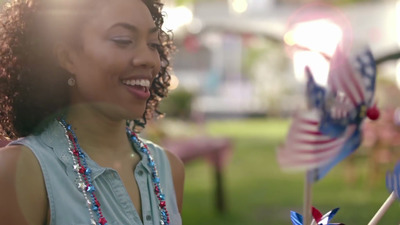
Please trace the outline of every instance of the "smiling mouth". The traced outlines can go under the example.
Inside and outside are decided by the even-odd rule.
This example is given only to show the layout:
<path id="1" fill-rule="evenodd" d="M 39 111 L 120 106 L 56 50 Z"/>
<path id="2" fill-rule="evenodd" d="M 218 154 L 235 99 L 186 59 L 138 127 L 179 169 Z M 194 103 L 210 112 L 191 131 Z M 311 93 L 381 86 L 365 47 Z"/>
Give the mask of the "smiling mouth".
<path id="1" fill-rule="evenodd" d="M 151 83 L 149 79 L 142 79 L 138 78 L 140 79 L 127 79 L 121 80 L 121 83 L 126 87 L 127 91 L 131 93 L 135 98 L 141 100 L 146 101 L 150 96 L 151 95 L 150 90 Z"/>
<path id="2" fill-rule="evenodd" d="M 124 85 L 136 88 L 137 89 L 139 89 L 145 92 L 147 92 L 149 89 L 151 84 L 149 80 L 145 79 L 130 79 L 128 80 L 123 80 L 121 81 Z"/>

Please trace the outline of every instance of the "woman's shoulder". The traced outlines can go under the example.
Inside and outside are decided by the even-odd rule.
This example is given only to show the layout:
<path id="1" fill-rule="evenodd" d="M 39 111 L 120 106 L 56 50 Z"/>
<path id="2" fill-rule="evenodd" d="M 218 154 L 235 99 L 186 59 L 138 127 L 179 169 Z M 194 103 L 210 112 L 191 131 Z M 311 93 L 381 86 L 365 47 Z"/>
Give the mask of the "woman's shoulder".
<path id="1" fill-rule="evenodd" d="M 43 224 L 47 214 L 47 200 L 45 186 L 39 163 L 31 150 L 25 146 L 21 145 L 10 145 L 0 149 L 0 200 L 0 218 L 6 219 L 2 221 L 10 221 L 10 224 L 29 224 Z"/>
<path id="2" fill-rule="evenodd" d="M 32 151 L 27 147 L 23 145 L 8 145 L 0 149 L 0 177 L 9 176 L 13 176 L 15 179 L 19 176 L 26 176 L 25 172 L 35 172 L 36 170 L 40 171 L 40 167 L 36 158 Z"/>
<path id="3" fill-rule="evenodd" d="M 161 147 L 161 146 L 149 140 L 145 139 L 141 139 L 144 144 L 146 144 L 151 152 L 159 157 L 163 157 L 158 155 L 165 155 L 168 160 L 172 170 L 176 169 L 177 170 L 179 171 L 184 169 L 183 163 L 182 161 L 177 155 L 170 151 Z"/>

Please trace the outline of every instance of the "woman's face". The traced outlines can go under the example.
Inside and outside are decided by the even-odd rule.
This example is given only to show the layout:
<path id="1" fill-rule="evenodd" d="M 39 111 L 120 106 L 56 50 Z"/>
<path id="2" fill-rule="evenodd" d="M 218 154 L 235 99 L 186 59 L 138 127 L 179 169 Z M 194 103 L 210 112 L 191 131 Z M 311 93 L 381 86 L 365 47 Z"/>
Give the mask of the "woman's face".
<path id="1" fill-rule="evenodd" d="M 146 105 L 146 101 L 150 95 L 149 89 L 153 80 L 160 70 L 160 58 L 157 48 L 159 44 L 158 30 L 146 5 L 140 0 L 97 0 L 96 6 L 91 10 L 87 20 L 82 25 L 81 39 L 82 43 L 80 47 L 71 48 L 69 72 L 73 73 L 77 83 L 71 90 L 71 104 L 88 104 L 93 109 L 97 110 L 113 119 L 133 119 L 142 118 Z"/>

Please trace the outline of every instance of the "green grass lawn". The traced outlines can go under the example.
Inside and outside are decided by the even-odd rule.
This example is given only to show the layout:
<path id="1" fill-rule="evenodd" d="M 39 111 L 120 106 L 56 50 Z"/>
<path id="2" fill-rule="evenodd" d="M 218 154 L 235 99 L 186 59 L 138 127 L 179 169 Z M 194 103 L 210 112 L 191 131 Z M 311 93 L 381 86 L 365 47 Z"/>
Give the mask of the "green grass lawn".
<path id="1" fill-rule="evenodd" d="M 213 169 L 203 160 L 197 160 L 186 164 L 186 178 L 184 198 L 183 221 L 186 225 L 214 224 L 219 225 L 250 225 L 265 224 L 278 225 L 291 224 L 289 213 L 293 210 L 302 213 L 304 177 L 304 172 L 288 173 L 282 172 L 277 163 L 276 156 L 276 147 L 283 142 L 289 124 L 289 120 L 265 119 L 248 119 L 244 120 L 224 120 L 208 122 L 206 128 L 208 133 L 214 136 L 223 136 L 232 138 L 234 145 L 234 150 L 224 174 L 224 180 L 227 202 L 227 212 L 223 214 L 218 213 L 214 204 L 214 178 Z M 332 222 L 341 222 L 349 225 L 366 225 L 389 195 L 385 188 L 384 174 L 380 177 L 381 181 L 372 186 L 368 178 L 368 168 L 367 157 L 354 158 L 354 171 L 356 175 L 353 183 L 346 182 L 345 178 L 348 172 L 345 160 L 336 166 L 324 179 L 314 184 L 312 200 L 314 206 L 324 213 L 336 207 L 341 207 Z M 379 224 L 389 225 L 400 223 L 400 211 L 398 202 L 395 202 Z"/>

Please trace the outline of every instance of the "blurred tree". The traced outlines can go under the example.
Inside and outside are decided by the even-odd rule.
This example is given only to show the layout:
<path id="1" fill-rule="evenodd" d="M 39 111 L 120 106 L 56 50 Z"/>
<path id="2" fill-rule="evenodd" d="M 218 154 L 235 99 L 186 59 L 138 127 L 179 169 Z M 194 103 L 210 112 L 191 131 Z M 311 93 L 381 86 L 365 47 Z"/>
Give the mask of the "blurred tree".
<path id="1" fill-rule="evenodd" d="M 160 111 L 166 114 L 168 117 L 173 118 L 186 119 L 190 119 L 191 113 L 191 106 L 194 95 L 193 93 L 185 89 L 182 88 L 171 91 L 167 98 L 166 98 L 161 102 L 160 107 Z"/>

